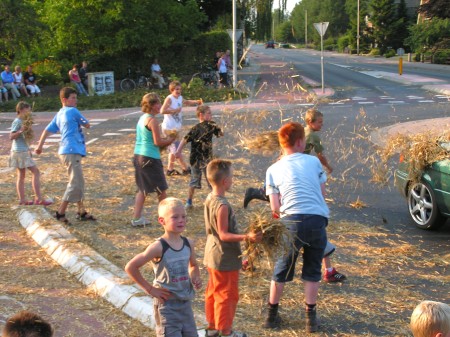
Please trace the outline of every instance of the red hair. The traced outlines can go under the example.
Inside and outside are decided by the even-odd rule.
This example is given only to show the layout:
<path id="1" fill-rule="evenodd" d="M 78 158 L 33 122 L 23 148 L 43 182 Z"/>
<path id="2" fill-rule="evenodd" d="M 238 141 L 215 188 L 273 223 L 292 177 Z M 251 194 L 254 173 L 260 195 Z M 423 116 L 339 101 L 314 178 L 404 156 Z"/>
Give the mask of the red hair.
<path id="1" fill-rule="evenodd" d="M 296 122 L 289 122 L 281 127 L 278 132 L 278 139 L 281 147 L 284 148 L 294 147 L 296 141 L 300 139 L 304 139 L 305 135 L 303 126 L 300 123 Z"/>

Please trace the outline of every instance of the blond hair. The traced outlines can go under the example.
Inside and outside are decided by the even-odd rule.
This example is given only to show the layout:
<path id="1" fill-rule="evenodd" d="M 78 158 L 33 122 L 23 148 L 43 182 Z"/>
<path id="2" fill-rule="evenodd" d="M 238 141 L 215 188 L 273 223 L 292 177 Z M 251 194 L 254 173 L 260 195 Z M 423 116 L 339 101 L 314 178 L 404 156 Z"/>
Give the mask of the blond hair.
<path id="1" fill-rule="evenodd" d="M 174 91 L 177 86 L 180 86 L 181 88 L 181 82 L 177 81 L 172 81 L 169 85 L 169 90 L 170 92 Z"/>
<path id="2" fill-rule="evenodd" d="M 232 165 L 231 161 L 220 159 L 214 159 L 207 165 L 206 172 L 207 178 L 211 185 L 217 186 L 222 180 L 230 176 L 231 174 L 231 165 Z"/>
<path id="3" fill-rule="evenodd" d="M 144 95 L 141 101 L 141 108 L 142 112 L 147 113 L 151 113 L 154 105 L 160 103 L 160 99 L 158 95 L 155 93 L 146 93 L 148 94 Z"/>
<path id="4" fill-rule="evenodd" d="M 24 101 L 20 101 L 16 106 L 16 111 L 18 115 L 21 111 L 21 110 L 31 108 L 31 105 L 28 103 Z"/>
<path id="5" fill-rule="evenodd" d="M 165 217 L 168 211 L 172 210 L 178 207 L 182 207 L 184 210 L 184 206 L 183 203 L 180 199 L 172 197 L 169 197 L 164 199 L 159 203 L 158 208 L 158 216 L 161 217 Z"/>
<path id="6" fill-rule="evenodd" d="M 211 108 L 207 105 L 202 105 L 204 104 L 197 106 L 196 112 L 197 118 L 198 116 L 199 118 L 200 114 L 205 114 L 207 111 L 211 111 Z"/>
<path id="7" fill-rule="evenodd" d="M 323 117 L 323 114 L 318 110 L 313 108 L 306 110 L 305 119 L 306 123 L 312 123 L 316 121 L 319 117 Z"/>
<path id="8" fill-rule="evenodd" d="M 442 302 L 428 301 L 423 301 L 415 308 L 411 316 L 410 326 L 414 337 L 434 337 L 437 333 L 441 333 L 446 337 L 450 332 L 450 306 Z"/>

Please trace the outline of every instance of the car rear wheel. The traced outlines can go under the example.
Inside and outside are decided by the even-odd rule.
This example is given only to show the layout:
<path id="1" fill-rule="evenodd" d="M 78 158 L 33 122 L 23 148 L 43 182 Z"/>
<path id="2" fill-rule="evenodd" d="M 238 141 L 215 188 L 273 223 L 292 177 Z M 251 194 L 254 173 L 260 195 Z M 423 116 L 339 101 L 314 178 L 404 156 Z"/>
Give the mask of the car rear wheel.
<path id="1" fill-rule="evenodd" d="M 408 191 L 408 205 L 410 214 L 417 227 L 423 229 L 434 229 L 442 225 L 443 221 L 442 215 L 440 214 L 436 203 L 436 199 L 432 189 L 426 182 L 418 182 L 420 183 L 411 184 Z"/>

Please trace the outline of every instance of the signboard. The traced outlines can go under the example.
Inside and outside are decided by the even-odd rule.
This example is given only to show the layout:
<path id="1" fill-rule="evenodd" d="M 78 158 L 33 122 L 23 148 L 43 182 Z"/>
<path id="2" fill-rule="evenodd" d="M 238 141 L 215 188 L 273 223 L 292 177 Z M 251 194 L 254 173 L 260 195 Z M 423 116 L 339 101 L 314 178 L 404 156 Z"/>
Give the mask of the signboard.
<path id="1" fill-rule="evenodd" d="M 402 48 L 398 48 L 397 51 L 397 55 L 400 56 L 404 56 L 405 52 L 406 51 Z"/>
<path id="2" fill-rule="evenodd" d="M 326 31 L 329 24 L 329 22 L 321 22 L 319 23 L 314 23 L 314 26 L 320 35 L 322 37 L 323 37 Z"/>
<path id="3" fill-rule="evenodd" d="M 240 40 L 241 37 L 243 33 L 243 29 L 236 29 L 236 41 Z M 229 35 L 230 38 L 233 39 L 233 30 L 231 29 L 227 29 L 227 31 Z"/>
<path id="4" fill-rule="evenodd" d="M 114 72 L 93 72 L 88 74 L 88 91 L 90 95 L 103 95 L 110 94 L 114 93 Z"/>

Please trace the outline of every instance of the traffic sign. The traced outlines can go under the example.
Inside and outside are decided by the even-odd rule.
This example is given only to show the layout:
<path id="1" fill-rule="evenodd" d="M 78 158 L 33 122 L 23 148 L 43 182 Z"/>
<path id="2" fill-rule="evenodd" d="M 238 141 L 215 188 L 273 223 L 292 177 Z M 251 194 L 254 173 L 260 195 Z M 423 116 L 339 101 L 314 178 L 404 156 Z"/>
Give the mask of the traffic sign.
<path id="1" fill-rule="evenodd" d="M 319 23 L 314 23 L 314 26 L 320 35 L 322 37 L 323 37 L 326 31 L 329 24 L 329 22 L 321 22 Z"/>
<path id="2" fill-rule="evenodd" d="M 238 42 L 241 37 L 243 33 L 243 29 L 236 29 L 236 42 L 237 40 Z M 231 29 L 227 29 L 227 31 L 229 35 L 230 38 L 233 39 L 233 30 Z"/>

